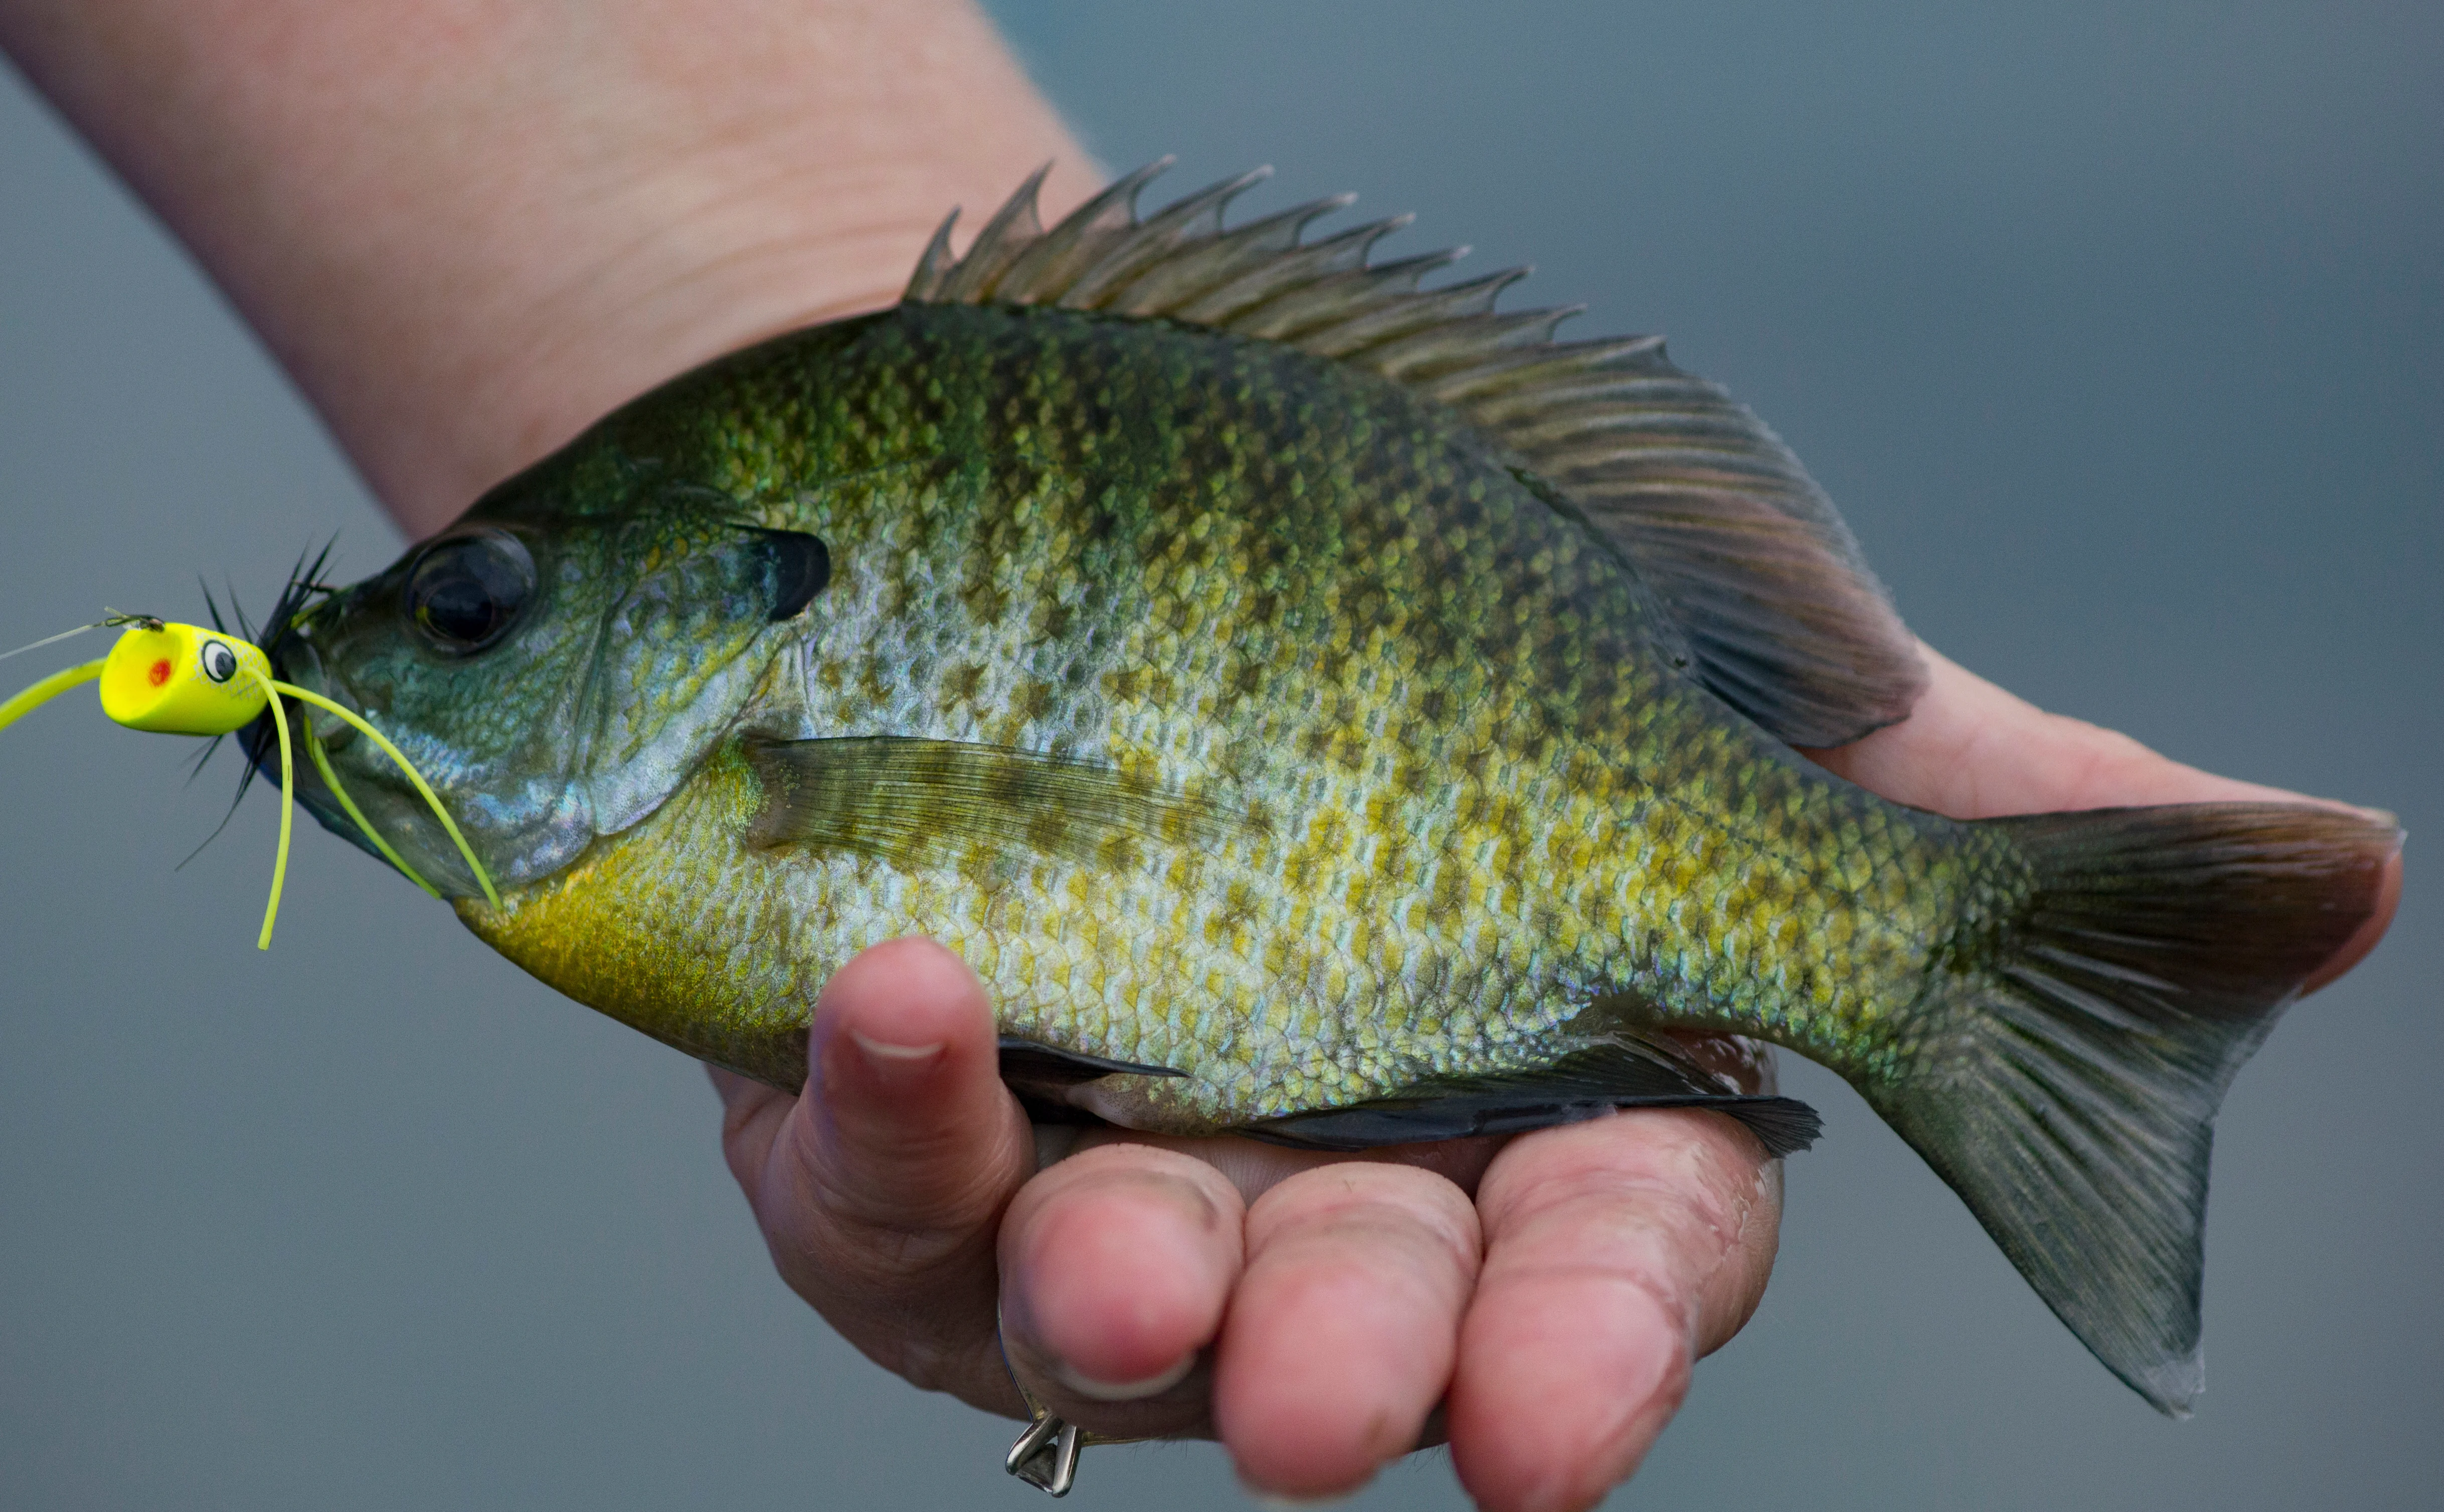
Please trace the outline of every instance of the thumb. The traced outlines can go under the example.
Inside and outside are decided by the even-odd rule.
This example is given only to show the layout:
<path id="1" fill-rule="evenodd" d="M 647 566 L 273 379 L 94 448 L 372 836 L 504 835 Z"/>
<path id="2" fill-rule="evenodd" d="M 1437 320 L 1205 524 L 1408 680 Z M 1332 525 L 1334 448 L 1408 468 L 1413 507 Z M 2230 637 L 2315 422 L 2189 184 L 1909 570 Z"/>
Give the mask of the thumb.
<path id="1" fill-rule="evenodd" d="M 985 987 L 957 956 L 929 940 L 902 939 L 867 950 L 838 970 L 820 994 L 809 1033 L 809 1076 L 803 1097 L 745 1110 L 733 1099 L 729 1152 L 784 1279 L 867 1355 L 921 1387 L 949 1391 L 979 1405 L 1015 1411 L 1016 1397 L 1001 1369 L 995 1332 L 995 1241 L 1002 1209 L 1034 1168 L 1028 1120 L 999 1080 L 996 1033 Z"/>

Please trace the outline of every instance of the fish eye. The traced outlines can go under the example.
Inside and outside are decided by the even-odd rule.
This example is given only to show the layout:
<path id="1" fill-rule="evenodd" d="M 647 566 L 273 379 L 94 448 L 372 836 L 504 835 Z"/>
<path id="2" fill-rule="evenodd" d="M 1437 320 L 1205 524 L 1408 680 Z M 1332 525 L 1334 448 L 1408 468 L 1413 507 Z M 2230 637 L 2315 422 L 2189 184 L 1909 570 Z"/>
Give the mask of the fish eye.
<path id="1" fill-rule="evenodd" d="M 444 539 L 425 548 L 409 569 L 402 602 L 405 614 L 431 644 L 452 655 L 467 655 L 485 649 L 508 632 L 534 592 L 537 578 L 531 557 L 522 543 L 504 531 L 485 531 Z"/>
<path id="2" fill-rule="evenodd" d="M 238 668 L 238 660 L 234 652 L 227 643 L 216 640 L 206 640 L 199 653 L 201 669 L 206 676 L 214 683 L 226 683 L 234 675 Z"/>

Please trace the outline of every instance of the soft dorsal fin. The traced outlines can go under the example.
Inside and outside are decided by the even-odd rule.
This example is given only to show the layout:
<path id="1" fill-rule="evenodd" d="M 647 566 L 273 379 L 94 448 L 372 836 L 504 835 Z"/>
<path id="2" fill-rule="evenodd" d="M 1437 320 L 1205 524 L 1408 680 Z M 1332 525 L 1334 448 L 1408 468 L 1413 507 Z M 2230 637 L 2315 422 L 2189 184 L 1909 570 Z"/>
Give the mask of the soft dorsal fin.
<path id="1" fill-rule="evenodd" d="M 1269 171 L 1222 181 L 1141 220 L 1135 200 L 1168 158 L 1123 177 L 1047 231 L 1034 209 L 1040 172 L 992 218 L 963 256 L 952 257 L 947 220 L 927 249 L 903 297 L 909 302 L 1036 304 L 1169 320 L 1280 342 L 1396 380 L 1460 414 L 1507 447 L 1612 539 L 1673 612 L 1710 689 L 1791 745 L 1836 746 L 1905 717 L 1926 681 L 1915 644 L 1832 505 L 1778 438 L 1719 386 L 1673 367 L 1659 336 L 1559 342 L 1552 332 L 1575 308 L 1496 313 L 1495 299 L 1524 269 L 1421 292 L 1419 281 L 1463 255 L 1455 250 L 1370 265 L 1372 244 L 1408 222 L 1396 217 L 1308 242 L 1306 224 L 1349 203 L 1347 195 L 1316 201 L 1232 229 L 1223 225 L 1227 204 Z"/>

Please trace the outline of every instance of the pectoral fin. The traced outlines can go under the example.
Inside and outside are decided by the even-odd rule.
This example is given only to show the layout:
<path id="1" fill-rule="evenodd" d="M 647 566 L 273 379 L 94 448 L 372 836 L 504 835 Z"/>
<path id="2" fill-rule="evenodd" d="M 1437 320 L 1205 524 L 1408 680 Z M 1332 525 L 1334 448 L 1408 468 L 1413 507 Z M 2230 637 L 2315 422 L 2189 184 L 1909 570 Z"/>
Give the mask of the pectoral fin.
<path id="1" fill-rule="evenodd" d="M 750 742 L 746 753 L 765 790 L 764 807 L 748 830 L 748 844 L 765 848 L 797 845 L 859 852 L 907 865 L 939 862 L 977 845 L 1003 852 L 1042 855 L 1116 869 L 1133 864 L 1147 842 L 1176 845 L 1211 843 L 1228 828 L 1222 813 L 1212 805 L 1157 787 L 1102 764 L 991 745 L 895 736 L 872 736 L 787 742 Z"/>

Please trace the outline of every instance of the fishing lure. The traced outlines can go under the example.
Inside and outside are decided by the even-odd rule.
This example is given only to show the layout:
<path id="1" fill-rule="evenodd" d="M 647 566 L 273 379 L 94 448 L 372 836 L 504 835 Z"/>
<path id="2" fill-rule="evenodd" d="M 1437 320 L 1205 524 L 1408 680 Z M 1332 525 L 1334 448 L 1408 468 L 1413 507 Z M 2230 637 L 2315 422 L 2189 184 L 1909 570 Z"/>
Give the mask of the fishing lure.
<path id="1" fill-rule="evenodd" d="M 140 615 L 115 615 L 20 649 L 33 650 L 91 629 L 122 627 L 121 637 L 107 655 L 65 669 L 37 682 L 0 705 L 0 730 L 75 687 L 98 681 L 101 706 L 107 716 L 125 728 L 151 732 L 214 737 L 234 733 L 269 712 L 279 752 L 283 797 L 273 876 L 256 947 L 268 950 L 285 883 L 294 805 L 292 738 L 284 697 L 324 710 L 363 734 L 398 765 L 435 814 L 495 908 L 501 900 L 488 872 L 426 779 L 396 746 L 361 715 L 327 697 L 276 677 L 262 648 L 223 631 Z M 442 894 L 408 863 L 358 808 L 327 759 L 309 715 L 299 721 L 298 733 L 318 773 L 369 843 L 404 876 L 435 899 Z"/>

